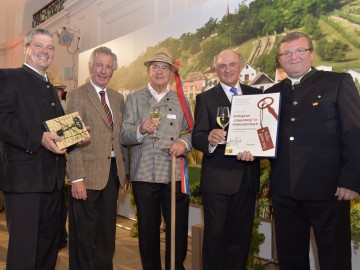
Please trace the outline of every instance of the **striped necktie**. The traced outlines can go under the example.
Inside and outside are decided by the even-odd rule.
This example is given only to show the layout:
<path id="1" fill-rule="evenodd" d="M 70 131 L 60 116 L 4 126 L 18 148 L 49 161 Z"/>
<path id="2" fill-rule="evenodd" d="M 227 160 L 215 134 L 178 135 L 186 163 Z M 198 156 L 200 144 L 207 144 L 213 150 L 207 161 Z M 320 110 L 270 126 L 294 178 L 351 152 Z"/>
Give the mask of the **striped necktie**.
<path id="1" fill-rule="evenodd" d="M 101 99 L 101 103 L 105 112 L 108 122 L 111 128 L 112 131 L 113 129 L 113 125 L 114 127 L 112 115 L 110 110 L 106 102 L 105 95 L 105 91 L 100 91 L 99 94 L 100 92 Z"/>

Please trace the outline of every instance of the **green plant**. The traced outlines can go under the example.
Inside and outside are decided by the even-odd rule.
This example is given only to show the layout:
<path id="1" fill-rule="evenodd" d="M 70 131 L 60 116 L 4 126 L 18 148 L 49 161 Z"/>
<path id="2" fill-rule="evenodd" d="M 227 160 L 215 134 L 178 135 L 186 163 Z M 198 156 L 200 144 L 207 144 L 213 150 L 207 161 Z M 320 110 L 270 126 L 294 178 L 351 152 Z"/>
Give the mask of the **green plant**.
<path id="1" fill-rule="evenodd" d="M 246 269 L 249 270 L 263 270 L 264 268 L 258 256 L 257 255 L 259 254 L 260 250 L 260 245 L 264 242 L 265 238 L 265 236 L 263 233 L 259 233 L 260 218 L 255 216 L 254 218 L 254 222 L 252 230 L 252 235 L 249 252 L 247 260 L 247 264 Z"/>
<path id="2" fill-rule="evenodd" d="M 138 236 L 138 222 L 136 218 L 136 221 L 134 222 L 132 227 L 130 231 L 130 236 L 134 238 L 137 238 Z M 135 210 L 136 208 L 134 196 L 131 190 L 131 188 L 129 188 L 130 196 L 130 204 Z M 135 214 L 136 216 L 137 217 L 137 213 Z"/>
<path id="3" fill-rule="evenodd" d="M 351 227 L 351 231 L 353 238 L 354 243 L 354 247 L 357 251 L 359 249 L 360 245 L 360 197 L 358 197 L 358 198 L 352 201 L 351 204 L 351 208 L 350 212 L 351 224 L 350 222 Z"/>
<path id="4" fill-rule="evenodd" d="M 190 186 L 190 203 L 200 205 L 202 205 L 202 198 L 200 192 L 200 183 L 198 182 Z"/>

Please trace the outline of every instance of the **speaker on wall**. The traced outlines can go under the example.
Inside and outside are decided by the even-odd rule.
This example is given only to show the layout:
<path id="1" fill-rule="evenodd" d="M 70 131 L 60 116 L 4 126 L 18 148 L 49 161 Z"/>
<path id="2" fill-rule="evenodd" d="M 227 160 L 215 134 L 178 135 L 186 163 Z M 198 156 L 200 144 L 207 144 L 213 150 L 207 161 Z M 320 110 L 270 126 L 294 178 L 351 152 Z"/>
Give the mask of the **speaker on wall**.
<path id="1" fill-rule="evenodd" d="M 66 28 L 67 27 L 63 27 L 63 28 L 58 30 L 57 34 L 58 38 L 60 44 L 66 45 L 70 45 L 73 39 L 74 35 L 74 34 L 69 32 Z"/>

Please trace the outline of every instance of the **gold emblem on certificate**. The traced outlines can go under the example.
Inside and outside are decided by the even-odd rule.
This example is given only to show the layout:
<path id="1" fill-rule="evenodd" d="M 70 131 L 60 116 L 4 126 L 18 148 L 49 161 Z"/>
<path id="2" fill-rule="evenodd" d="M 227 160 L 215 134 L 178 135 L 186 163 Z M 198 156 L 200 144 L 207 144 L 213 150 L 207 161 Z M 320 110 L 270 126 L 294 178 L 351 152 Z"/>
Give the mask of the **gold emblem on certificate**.
<path id="1" fill-rule="evenodd" d="M 63 137 L 63 140 L 60 142 L 55 142 L 59 149 L 63 149 L 75 144 L 81 141 L 86 137 L 90 136 L 78 112 L 73 112 L 75 113 L 68 114 L 60 117 L 45 121 L 44 125 L 47 130 L 51 132 L 55 132 L 58 135 Z"/>

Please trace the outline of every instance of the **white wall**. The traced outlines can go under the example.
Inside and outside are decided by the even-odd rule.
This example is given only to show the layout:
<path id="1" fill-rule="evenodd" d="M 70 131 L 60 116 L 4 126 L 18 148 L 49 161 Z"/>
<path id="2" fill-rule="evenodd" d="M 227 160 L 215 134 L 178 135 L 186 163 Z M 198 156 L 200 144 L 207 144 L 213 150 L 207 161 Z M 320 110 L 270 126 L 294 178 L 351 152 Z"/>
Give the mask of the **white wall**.
<path id="1" fill-rule="evenodd" d="M 75 87 L 76 81 L 78 52 L 82 52 L 151 24 L 181 13 L 199 4 L 206 2 L 206 0 L 67 0 L 64 5 L 65 9 L 40 25 L 39 26 L 48 30 L 54 33 L 64 26 L 74 31 L 75 39 L 69 48 L 62 45 L 57 45 L 54 63 L 52 65 L 49 70 L 52 79 L 62 79 L 62 84 L 67 85 L 69 89 Z M 23 56 L 22 39 L 31 28 L 32 14 L 51 1 L 49 0 L 0 0 L 0 68 L 9 68 L 21 66 L 24 60 Z M 69 67 L 74 69 L 74 80 L 64 80 L 64 68 Z M 80 37 L 80 48 L 76 54 L 72 54 L 76 49 L 77 37 Z M 55 33 L 55 42 L 57 38 Z"/>

